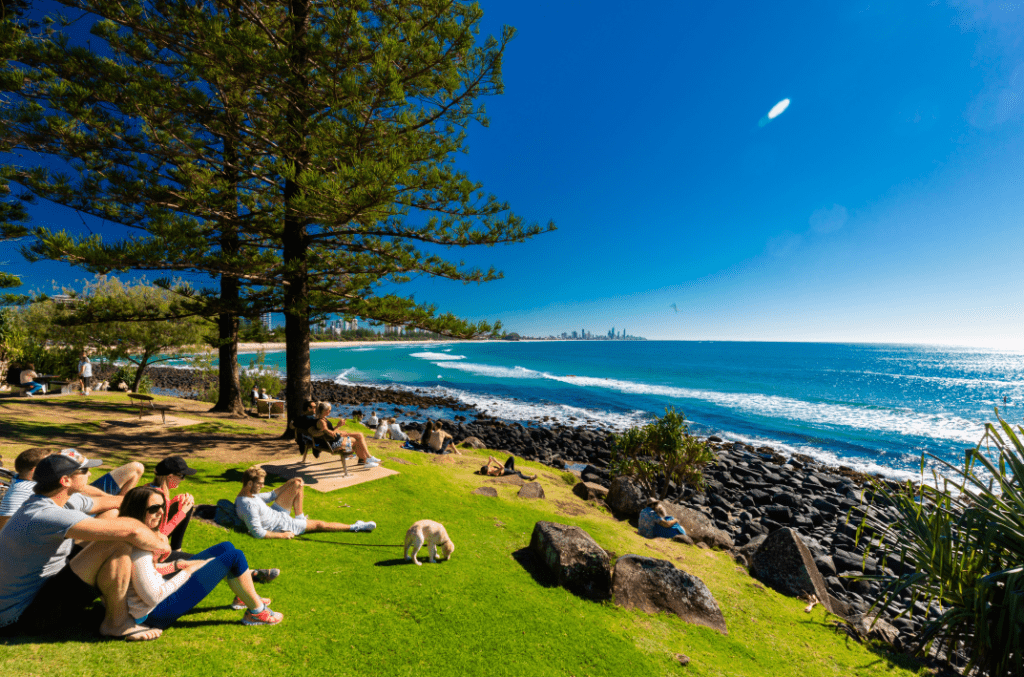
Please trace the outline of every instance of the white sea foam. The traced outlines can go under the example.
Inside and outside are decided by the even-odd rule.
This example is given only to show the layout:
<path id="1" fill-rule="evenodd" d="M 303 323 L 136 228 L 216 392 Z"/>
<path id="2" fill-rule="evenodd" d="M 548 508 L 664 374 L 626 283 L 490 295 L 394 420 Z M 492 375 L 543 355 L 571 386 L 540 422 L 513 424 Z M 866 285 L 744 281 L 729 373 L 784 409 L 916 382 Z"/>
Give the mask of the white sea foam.
<path id="1" fill-rule="evenodd" d="M 359 375 L 360 374 L 359 370 L 354 367 L 349 368 L 344 370 L 336 376 L 334 377 L 333 381 L 339 385 L 353 385 L 352 379 L 350 377 Z"/>
<path id="2" fill-rule="evenodd" d="M 905 379 L 931 382 L 944 387 L 962 387 L 973 388 L 984 387 L 988 388 L 993 387 L 1019 391 L 1024 389 L 1024 381 L 1016 380 L 1000 380 L 937 376 L 933 376 L 910 374 L 899 374 L 865 371 L 853 373 L 887 377 L 895 379 Z"/>
<path id="3" fill-rule="evenodd" d="M 465 359 L 465 356 L 459 355 L 452 355 L 445 352 L 440 353 L 428 352 L 421 352 L 410 354 L 410 357 L 412 357 L 429 360 L 460 360 Z"/>
<path id="4" fill-rule="evenodd" d="M 350 352 L 368 352 L 377 350 L 373 347 L 356 347 L 358 348 L 353 348 L 348 351 Z"/>
<path id="5" fill-rule="evenodd" d="M 482 364 L 459 362 L 437 362 L 436 366 L 450 369 L 454 369 L 478 375 L 499 378 L 530 379 L 547 377 L 541 372 L 517 366 L 510 368 Z"/>

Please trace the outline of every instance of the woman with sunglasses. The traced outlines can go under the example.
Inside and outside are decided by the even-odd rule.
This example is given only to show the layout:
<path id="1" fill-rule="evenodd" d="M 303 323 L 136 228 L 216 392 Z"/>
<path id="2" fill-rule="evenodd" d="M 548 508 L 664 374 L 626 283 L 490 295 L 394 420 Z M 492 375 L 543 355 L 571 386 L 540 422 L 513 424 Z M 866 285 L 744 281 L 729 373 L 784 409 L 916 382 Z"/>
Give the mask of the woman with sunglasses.
<path id="1" fill-rule="evenodd" d="M 195 501 L 191 494 L 183 492 L 172 498 L 171 491 L 177 489 L 185 477 L 194 475 L 197 471 L 189 467 L 182 456 L 170 456 L 160 461 L 155 468 L 155 480 L 150 486 L 157 489 L 163 496 L 166 508 L 158 531 L 168 537 L 172 551 L 179 551 L 182 547 L 184 535 L 194 511 Z"/>
<path id="2" fill-rule="evenodd" d="M 166 581 L 155 568 L 152 552 L 133 547 L 131 556 L 133 567 L 127 598 L 129 612 L 137 622 L 145 621 L 147 626 L 164 629 L 193 608 L 208 595 L 221 580 L 225 580 L 236 596 L 232 608 L 246 610 L 241 622 L 245 625 L 273 625 L 283 621 L 283 615 L 270 609 L 268 605 L 271 600 L 259 597 L 255 591 L 245 555 L 231 543 L 224 542 L 200 552 L 192 558 L 175 560 L 173 564 L 176 573 Z M 166 508 L 165 498 L 157 488 L 146 486 L 133 489 L 123 498 L 120 515 L 141 521 L 151 530 L 158 531 Z"/>

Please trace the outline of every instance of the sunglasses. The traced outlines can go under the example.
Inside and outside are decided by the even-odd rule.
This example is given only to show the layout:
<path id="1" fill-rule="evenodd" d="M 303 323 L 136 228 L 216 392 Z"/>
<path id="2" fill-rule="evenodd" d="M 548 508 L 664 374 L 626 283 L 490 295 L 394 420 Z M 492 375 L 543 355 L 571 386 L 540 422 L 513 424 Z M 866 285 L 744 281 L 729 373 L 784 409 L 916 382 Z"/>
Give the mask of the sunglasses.
<path id="1" fill-rule="evenodd" d="M 75 471 L 73 474 L 76 475 L 85 475 L 89 473 L 89 469 L 87 468 L 83 468 L 85 469 L 80 469 Z"/>
<path id="2" fill-rule="evenodd" d="M 146 508 L 146 512 L 151 515 L 154 515 L 165 510 L 165 505 L 166 504 L 162 503 L 157 505 L 149 506 Z"/>

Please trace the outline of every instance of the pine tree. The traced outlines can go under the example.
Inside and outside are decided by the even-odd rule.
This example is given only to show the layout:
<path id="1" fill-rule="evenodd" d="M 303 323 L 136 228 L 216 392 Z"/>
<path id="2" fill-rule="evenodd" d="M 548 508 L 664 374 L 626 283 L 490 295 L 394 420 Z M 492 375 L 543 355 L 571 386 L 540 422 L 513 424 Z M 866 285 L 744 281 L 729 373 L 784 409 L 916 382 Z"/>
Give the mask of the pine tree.
<path id="1" fill-rule="evenodd" d="M 424 328 L 450 336 L 471 337 L 498 329 L 487 323 L 472 324 L 395 294 L 377 294 L 377 289 L 422 273 L 464 282 L 486 282 L 500 273 L 466 268 L 443 257 L 446 248 L 518 242 L 539 233 L 455 167 L 454 155 L 464 151 L 467 127 L 487 121 L 477 98 L 501 93 L 501 58 L 513 31 L 506 27 L 500 39 L 475 43 L 482 11 L 475 5 L 436 0 L 421 2 L 278 0 L 267 3 L 115 3 L 108 0 L 64 0 L 64 4 L 107 18 L 92 30 L 118 57 L 112 60 L 68 45 L 59 33 L 31 43 L 18 57 L 39 80 L 17 91 L 29 103 L 16 108 L 19 138 L 26 148 L 74 160 L 82 178 L 77 181 L 41 167 L 5 169 L 0 175 L 28 187 L 33 193 L 145 231 L 143 239 L 110 243 L 36 229 L 35 255 L 80 262 L 96 270 L 132 268 L 201 271 L 238 281 L 246 290 L 247 311 L 280 310 L 286 315 L 288 413 L 293 417 L 309 394 L 310 319 L 332 312 Z M 213 294 L 196 295 L 209 303 Z"/>

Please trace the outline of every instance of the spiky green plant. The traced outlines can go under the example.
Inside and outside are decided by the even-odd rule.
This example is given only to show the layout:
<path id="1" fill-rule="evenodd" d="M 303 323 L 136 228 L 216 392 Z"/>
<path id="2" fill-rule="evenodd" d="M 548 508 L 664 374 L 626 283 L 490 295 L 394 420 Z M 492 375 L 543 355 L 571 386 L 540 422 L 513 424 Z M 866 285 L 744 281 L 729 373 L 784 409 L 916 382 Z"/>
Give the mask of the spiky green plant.
<path id="1" fill-rule="evenodd" d="M 612 435 L 612 457 L 610 468 L 614 475 L 633 475 L 652 490 L 656 490 L 658 477 L 662 477 L 680 484 L 687 484 L 699 490 L 704 488 L 703 468 L 715 458 L 706 443 L 689 434 L 684 415 L 670 407 L 666 409 L 665 415 L 640 428 L 631 428 L 621 435 Z M 668 493 L 669 483 L 665 481 L 659 494 L 659 499 L 664 499 Z"/>
<path id="2" fill-rule="evenodd" d="M 999 424 L 987 424 L 984 436 L 977 446 L 966 451 L 962 469 L 929 454 L 949 477 L 943 477 L 933 469 L 933 484 L 924 483 L 924 455 L 921 462 L 922 482 L 897 485 L 875 480 L 874 501 L 895 507 L 900 516 L 895 521 L 874 510 L 863 510 L 857 538 L 868 537 L 872 548 L 899 555 L 903 574 L 863 577 L 885 584 L 874 606 L 888 611 L 897 596 L 910 592 L 911 603 L 921 601 L 941 613 L 925 622 L 918 650 L 923 653 L 936 646 L 949 658 L 962 651 L 968 658 L 967 670 L 975 668 L 988 675 L 1024 674 L 1021 633 L 1024 626 L 1024 459 L 1024 428 L 1017 426 L 1016 432 L 995 410 Z"/>

